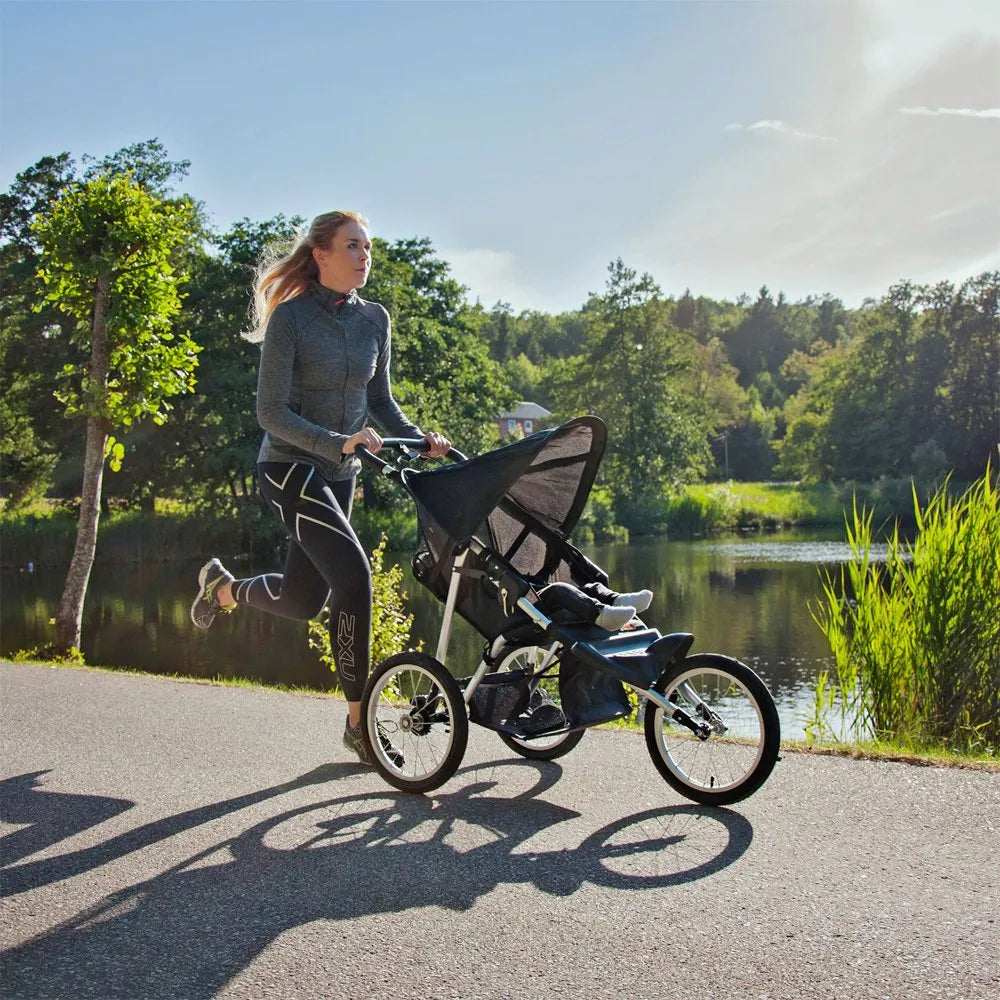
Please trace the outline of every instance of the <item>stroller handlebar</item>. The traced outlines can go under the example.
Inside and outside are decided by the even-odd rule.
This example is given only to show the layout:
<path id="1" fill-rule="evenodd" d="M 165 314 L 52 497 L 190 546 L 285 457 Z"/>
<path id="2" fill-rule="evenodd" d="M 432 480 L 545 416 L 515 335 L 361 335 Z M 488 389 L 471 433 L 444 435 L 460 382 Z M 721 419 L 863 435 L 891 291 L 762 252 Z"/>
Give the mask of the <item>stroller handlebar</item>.
<path id="1" fill-rule="evenodd" d="M 382 450 L 389 449 L 396 452 L 401 458 L 412 459 L 426 453 L 430 447 L 427 440 L 423 438 L 383 438 Z M 399 471 L 393 465 L 379 457 L 364 446 L 359 444 L 354 451 L 362 461 L 378 469 L 385 475 L 391 475 Z M 465 456 L 452 446 L 446 457 L 453 461 L 466 461 Z"/>

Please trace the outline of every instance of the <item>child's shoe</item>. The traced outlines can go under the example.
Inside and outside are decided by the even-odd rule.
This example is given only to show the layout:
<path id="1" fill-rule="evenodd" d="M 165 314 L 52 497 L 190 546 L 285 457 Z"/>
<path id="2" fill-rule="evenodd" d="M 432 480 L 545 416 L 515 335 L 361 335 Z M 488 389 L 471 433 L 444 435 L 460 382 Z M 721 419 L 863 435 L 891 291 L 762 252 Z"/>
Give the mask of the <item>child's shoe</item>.
<path id="1" fill-rule="evenodd" d="M 636 613 L 640 614 L 648 609 L 652 603 L 653 593 L 649 590 L 645 589 L 637 592 L 619 594 L 612 603 L 616 606 L 630 606 L 634 608 Z"/>
<path id="2" fill-rule="evenodd" d="M 618 631 L 632 620 L 637 610 L 631 606 L 605 605 L 594 621 L 597 625 L 609 631 Z"/>

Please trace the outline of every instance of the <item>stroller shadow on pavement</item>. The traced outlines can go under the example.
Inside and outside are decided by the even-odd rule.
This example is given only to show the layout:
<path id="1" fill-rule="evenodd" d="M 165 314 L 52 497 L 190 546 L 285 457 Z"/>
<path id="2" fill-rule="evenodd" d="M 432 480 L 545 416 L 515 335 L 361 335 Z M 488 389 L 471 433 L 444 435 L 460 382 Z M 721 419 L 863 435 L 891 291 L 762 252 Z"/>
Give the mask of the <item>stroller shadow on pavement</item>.
<path id="1" fill-rule="evenodd" d="M 749 822 L 737 813 L 687 804 L 652 808 L 624 817 L 588 835 L 577 846 L 545 847 L 574 840 L 566 823 L 579 818 L 579 813 L 537 797 L 557 782 L 563 770 L 556 763 L 503 760 L 462 768 L 456 790 L 424 798 L 382 790 L 338 796 L 280 811 L 151 878 L 116 893 L 43 934 L 1 954 L 5 999 L 56 997 L 144 998 L 152 1000 L 212 998 L 284 932 L 317 921 L 335 921 L 435 907 L 465 912 L 499 885 L 530 884 L 548 895 L 570 896 L 587 881 L 612 889 L 664 889 L 700 880 L 732 864 L 747 851 L 753 836 Z M 38 863 L 32 879 L 20 878 L 20 886 L 38 885 L 83 872 L 165 838 L 291 790 L 357 773 L 356 766 L 328 765 L 283 785 L 151 823 L 92 849 Z M 528 783 L 526 790 L 510 795 L 513 782 Z M 542 850 L 528 842 L 544 832 Z"/>

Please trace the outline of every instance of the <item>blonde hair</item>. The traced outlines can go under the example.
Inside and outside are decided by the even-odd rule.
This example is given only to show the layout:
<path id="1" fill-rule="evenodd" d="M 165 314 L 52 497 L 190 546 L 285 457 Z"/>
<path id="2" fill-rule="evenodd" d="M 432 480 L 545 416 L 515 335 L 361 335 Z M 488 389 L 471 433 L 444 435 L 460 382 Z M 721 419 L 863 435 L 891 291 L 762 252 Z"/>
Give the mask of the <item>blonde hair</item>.
<path id="1" fill-rule="evenodd" d="M 304 292 L 318 277 L 318 268 L 312 253 L 314 248 L 328 249 L 338 228 L 349 221 L 368 227 L 368 220 L 359 213 L 351 211 L 334 211 L 319 215 L 313 219 L 307 231 L 299 234 L 291 244 L 273 244 L 266 249 L 256 269 L 250 315 L 252 325 L 250 331 L 243 334 L 245 339 L 257 343 L 262 341 L 271 314 L 279 304 Z"/>

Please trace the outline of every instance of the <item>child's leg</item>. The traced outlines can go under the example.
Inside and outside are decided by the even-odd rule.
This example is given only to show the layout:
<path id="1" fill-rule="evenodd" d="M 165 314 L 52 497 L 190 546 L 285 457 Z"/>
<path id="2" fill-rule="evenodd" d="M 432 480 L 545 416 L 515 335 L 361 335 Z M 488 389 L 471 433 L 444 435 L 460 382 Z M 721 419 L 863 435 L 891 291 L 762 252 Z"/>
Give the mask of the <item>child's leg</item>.
<path id="1" fill-rule="evenodd" d="M 539 607 L 556 620 L 593 623 L 612 631 L 622 628 L 634 615 L 634 608 L 630 607 L 608 605 L 588 595 L 573 585 L 564 583 L 553 583 L 538 591 Z"/>

